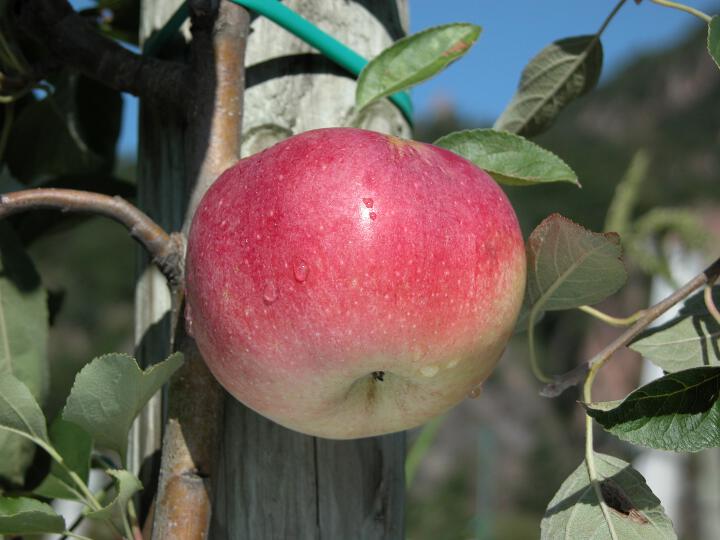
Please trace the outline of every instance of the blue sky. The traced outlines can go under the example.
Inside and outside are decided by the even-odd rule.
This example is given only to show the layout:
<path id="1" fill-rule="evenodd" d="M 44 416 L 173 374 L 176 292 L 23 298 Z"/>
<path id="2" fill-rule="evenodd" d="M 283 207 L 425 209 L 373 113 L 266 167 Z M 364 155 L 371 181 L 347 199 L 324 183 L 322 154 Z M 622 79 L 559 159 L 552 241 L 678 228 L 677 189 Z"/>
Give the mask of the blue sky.
<path id="1" fill-rule="evenodd" d="M 434 25 L 452 22 L 471 22 L 484 27 L 480 39 L 466 56 L 436 77 L 411 91 L 417 117 L 427 114 L 438 101 L 451 101 L 461 114 L 491 120 L 498 116 L 513 94 L 523 67 L 541 49 L 554 40 L 575 35 L 594 33 L 615 5 L 615 0 L 410 0 L 411 31 L 415 32 Z M 702 21 L 686 13 L 656 5 L 647 0 L 638 5 L 632 0 L 628 0 L 603 35 L 605 58 L 603 81 L 609 77 L 638 54 L 673 45 L 688 31 L 702 26 Z M 137 134 L 137 101 L 127 97 L 119 151 L 125 154 L 133 153 Z M 689 4 L 710 14 L 720 13 L 720 0 L 685 0 Z"/>

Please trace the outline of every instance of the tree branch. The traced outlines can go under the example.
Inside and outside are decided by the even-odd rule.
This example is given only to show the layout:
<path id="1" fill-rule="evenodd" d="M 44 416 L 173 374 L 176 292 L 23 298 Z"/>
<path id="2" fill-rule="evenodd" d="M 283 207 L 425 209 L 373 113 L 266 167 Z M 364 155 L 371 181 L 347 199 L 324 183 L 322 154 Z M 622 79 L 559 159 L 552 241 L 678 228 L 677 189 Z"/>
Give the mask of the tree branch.
<path id="1" fill-rule="evenodd" d="M 171 382 L 168 394 L 168 421 L 164 437 L 160 475 L 154 515 L 153 540 L 201 540 L 209 537 L 210 520 L 213 509 L 211 499 L 220 438 L 218 432 L 222 422 L 224 393 L 205 364 L 192 339 L 184 335 L 180 324 L 176 345 L 185 355 L 186 361 Z M 239 159 L 243 104 L 245 46 L 249 28 L 249 14 L 245 9 L 226 0 L 220 2 L 216 12 L 210 9 L 212 3 L 205 0 L 192 0 L 189 5 L 193 22 L 192 61 L 193 96 L 192 107 L 188 110 L 187 165 L 188 175 L 194 185 L 185 220 L 185 228 L 188 228 L 198 202 L 211 183 L 229 166 Z"/>
<path id="2" fill-rule="evenodd" d="M 114 197 L 93 192 L 67 189 L 45 188 L 18 191 L 0 195 L 0 219 L 22 212 L 38 209 L 55 209 L 65 212 L 78 212 L 91 213 L 108 217 L 125 226 L 133 237 L 148 251 L 157 265 L 173 287 L 177 287 L 182 282 L 183 274 L 184 240 L 178 232 L 170 235 L 139 209 L 118 196 Z"/>
<path id="3" fill-rule="evenodd" d="M 152 100 L 156 104 L 170 105 L 184 110 L 187 97 L 187 68 L 184 64 L 138 55 L 99 33 L 88 20 L 78 14 L 67 0 L 16 0 L 14 8 L 18 28 L 30 37 L 45 46 L 50 55 L 60 64 L 74 69 L 114 89 Z"/>
<path id="4" fill-rule="evenodd" d="M 663 300 L 646 309 L 643 316 L 634 324 L 587 362 L 564 374 L 553 377 L 553 382 L 544 387 L 540 394 L 546 397 L 556 397 L 569 388 L 582 382 L 593 367 L 597 364 L 605 362 L 618 350 L 628 344 L 659 317 L 699 288 L 717 279 L 720 274 L 720 257 L 703 271 Z"/>

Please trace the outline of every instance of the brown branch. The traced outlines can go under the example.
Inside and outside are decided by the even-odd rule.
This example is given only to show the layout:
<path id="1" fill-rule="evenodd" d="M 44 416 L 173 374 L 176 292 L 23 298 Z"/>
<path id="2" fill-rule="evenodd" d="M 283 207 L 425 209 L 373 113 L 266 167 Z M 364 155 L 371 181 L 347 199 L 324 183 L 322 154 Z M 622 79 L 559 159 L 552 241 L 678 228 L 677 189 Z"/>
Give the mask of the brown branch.
<path id="1" fill-rule="evenodd" d="M 627 345 L 659 317 L 699 288 L 717 279 L 720 274 L 720 257 L 702 272 L 664 299 L 645 310 L 644 315 L 634 324 L 587 362 L 564 374 L 553 377 L 554 381 L 543 388 L 541 395 L 548 397 L 556 397 L 567 389 L 580 383 L 584 380 L 592 367 L 597 364 L 606 361 L 618 350 Z"/>
<path id="2" fill-rule="evenodd" d="M 223 392 L 207 368 L 192 339 L 184 335 L 180 324 L 177 348 L 185 353 L 186 361 L 171 383 L 169 390 L 168 421 L 163 442 L 162 457 L 152 536 L 153 540 L 201 540 L 209 537 L 209 528 L 212 511 L 211 493 L 223 411 Z M 208 9 L 210 2 L 195 0 L 190 5 L 193 22 L 192 58 L 193 100 L 189 113 L 187 169 L 194 186 L 185 222 L 188 227 L 198 201 L 213 180 L 239 157 L 243 97 L 245 45 L 249 29 L 249 14 L 243 7 L 222 0 L 216 12 Z"/>
<path id="3" fill-rule="evenodd" d="M 187 93 L 187 68 L 184 64 L 138 55 L 99 33 L 88 20 L 77 13 L 67 0 L 15 0 L 15 20 L 20 30 L 44 46 L 57 64 L 70 67 L 114 89 L 152 100 L 156 104 L 170 105 L 184 110 Z M 43 66 L 37 76 L 44 77 L 47 66 Z"/>
<path id="4" fill-rule="evenodd" d="M 153 261 L 167 278 L 172 287 L 177 287 L 182 281 L 183 271 L 182 266 L 184 246 L 182 235 L 175 233 L 169 234 L 139 209 L 118 196 L 114 197 L 93 192 L 67 189 L 46 188 L 17 191 L 0 195 L 0 219 L 19 213 L 37 209 L 55 209 L 65 212 L 80 212 L 101 215 L 112 219 L 125 226 L 133 237 L 152 255 Z"/>
<path id="5" fill-rule="evenodd" d="M 719 276 L 715 276 L 711 281 L 710 279 L 705 286 L 704 295 L 704 299 L 706 307 L 715 320 L 720 324 L 720 311 L 715 303 L 713 299 L 713 287 Z"/>

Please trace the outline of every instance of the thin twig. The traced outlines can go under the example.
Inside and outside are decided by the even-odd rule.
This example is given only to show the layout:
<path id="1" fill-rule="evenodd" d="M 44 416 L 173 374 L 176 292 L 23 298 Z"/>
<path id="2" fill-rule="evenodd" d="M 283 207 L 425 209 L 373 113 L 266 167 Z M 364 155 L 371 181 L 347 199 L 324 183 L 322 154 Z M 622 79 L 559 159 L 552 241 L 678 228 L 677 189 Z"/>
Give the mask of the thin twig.
<path id="1" fill-rule="evenodd" d="M 668 0 L 650 0 L 654 3 L 662 6 L 671 8 L 686 12 L 699 18 L 705 22 L 709 24 L 711 20 L 711 17 L 705 13 L 695 8 L 679 3 Z"/>
<path id="2" fill-rule="evenodd" d="M 720 274 L 720 257 L 702 272 L 689 281 L 666 298 L 645 310 L 644 316 L 587 362 L 579 366 L 575 369 L 565 374 L 553 377 L 554 381 L 543 388 L 541 395 L 548 397 L 556 397 L 569 388 L 578 384 L 583 381 L 594 366 L 604 364 L 615 352 L 629 343 L 659 317 L 675 305 L 687 298 L 694 291 L 717 278 Z"/>
<path id="3" fill-rule="evenodd" d="M 588 476 L 599 504 L 608 528 L 611 539 L 617 540 L 617 534 L 612 523 L 609 509 L 602 494 L 600 483 L 595 464 L 595 459 L 593 436 L 593 420 L 586 412 L 586 420 L 585 460 Z M 597 363 L 592 367 L 587 375 L 583 389 L 583 398 L 586 403 L 592 402 L 592 386 L 601 364 Z"/>
<path id="4" fill-rule="evenodd" d="M 584 312 L 609 325 L 617 327 L 626 327 L 638 321 L 644 314 L 646 310 L 640 310 L 626 317 L 615 317 L 608 314 L 597 309 L 587 305 L 583 305 L 578 308 L 579 310 Z"/>
<path id="5" fill-rule="evenodd" d="M 713 299 L 713 285 L 717 278 L 711 282 L 710 282 L 705 285 L 704 295 L 704 299 L 706 307 L 718 324 L 720 324 L 720 311 L 716 305 Z"/>
<path id="6" fill-rule="evenodd" d="M 76 212 L 91 213 L 108 217 L 125 226 L 133 237 L 150 253 L 154 262 L 160 269 L 174 288 L 182 282 L 183 271 L 182 266 L 184 242 L 181 235 L 175 233 L 169 234 L 139 209 L 118 196 L 114 197 L 93 192 L 67 189 L 44 188 L 17 191 L 0 195 L 0 219 L 23 212 L 39 209 L 55 209 L 65 212 Z"/>

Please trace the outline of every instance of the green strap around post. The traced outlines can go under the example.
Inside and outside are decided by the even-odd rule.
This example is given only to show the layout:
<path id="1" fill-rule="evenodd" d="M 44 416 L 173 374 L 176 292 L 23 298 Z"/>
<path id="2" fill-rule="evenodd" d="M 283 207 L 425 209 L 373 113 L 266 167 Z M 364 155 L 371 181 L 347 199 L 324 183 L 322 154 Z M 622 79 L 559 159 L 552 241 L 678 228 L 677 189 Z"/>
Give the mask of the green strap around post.
<path id="1" fill-rule="evenodd" d="M 235 3 L 252 10 L 266 17 L 317 49 L 324 55 L 357 77 L 368 61 L 357 53 L 317 27 L 301 16 L 287 7 L 277 0 L 229 0 Z M 188 16 L 187 4 L 183 3 L 159 32 L 147 40 L 143 48 L 143 54 L 152 55 L 177 31 Z M 412 124 L 413 105 L 407 92 L 401 92 L 392 95 L 389 99 L 398 107 L 408 121 Z"/>

